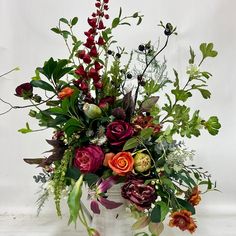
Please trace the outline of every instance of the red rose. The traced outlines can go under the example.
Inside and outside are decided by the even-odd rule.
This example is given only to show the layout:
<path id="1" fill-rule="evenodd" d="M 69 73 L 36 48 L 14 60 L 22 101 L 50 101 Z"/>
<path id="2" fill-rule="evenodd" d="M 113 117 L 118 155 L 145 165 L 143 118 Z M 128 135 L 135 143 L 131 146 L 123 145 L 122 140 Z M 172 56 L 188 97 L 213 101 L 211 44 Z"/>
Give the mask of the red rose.
<path id="1" fill-rule="evenodd" d="M 107 97 L 102 98 L 99 103 L 98 105 L 100 108 L 104 108 L 108 105 L 113 105 L 115 101 L 115 97 L 111 96 L 107 96 Z"/>
<path id="2" fill-rule="evenodd" d="M 93 145 L 89 145 L 89 146 L 76 149 L 75 153 L 74 164 L 75 167 L 79 168 L 82 173 L 93 173 L 97 171 L 103 164 L 104 156 L 104 154 L 102 150 L 99 146 Z"/>
<path id="3" fill-rule="evenodd" d="M 31 84 L 29 83 L 24 83 L 20 85 L 15 89 L 16 94 L 14 95 L 25 98 L 29 98 L 32 97 L 33 88 Z"/>
<path id="4" fill-rule="evenodd" d="M 127 140 L 133 136 L 134 132 L 132 126 L 128 123 L 122 120 L 118 120 L 111 123 L 107 126 L 106 136 L 112 146 L 116 146 L 118 147 L 124 144 Z"/>

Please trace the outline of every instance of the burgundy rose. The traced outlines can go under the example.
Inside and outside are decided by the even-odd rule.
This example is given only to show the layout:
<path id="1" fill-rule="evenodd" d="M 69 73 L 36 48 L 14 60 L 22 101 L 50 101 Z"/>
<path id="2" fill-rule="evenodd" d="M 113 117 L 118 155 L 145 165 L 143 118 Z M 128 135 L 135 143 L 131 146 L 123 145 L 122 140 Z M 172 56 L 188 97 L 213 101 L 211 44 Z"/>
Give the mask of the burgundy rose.
<path id="1" fill-rule="evenodd" d="M 132 126 L 128 123 L 122 120 L 118 120 L 111 123 L 107 126 L 106 136 L 112 146 L 114 146 L 118 147 L 124 144 L 127 140 L 133 136 L 134 132 Z"/>
<path id="2" fill-rule="evenodd" d="M 25 98 L 29 98 L 32 97 L 33 93 L 33 88 L 31 84 L 29 83 L 24 83 L 20 85 L 15 89 L 16 94 L 14 95 Z"/>
<path id="3" fill-rule="evenodd" d="M 143 208 L 150 208 L 152 203 L 156 201 L 157 195 L 154 186 L 147 184 L 149 185 L 144 184 L 144 182 L 143 180 L 132 179 L 127 182 L 127 184 L 126 182 L 122 188 L 122 197 L 123 197 L 133 203 L 137 206 Z"/>
<path id="4" fill-rule="evenodd" d="M 93 145 L 89 145 L 89 146 L 76 149 L 75 153 L 74 164 L 75 167 L 79 168 L 82 173 L 87 173 L 91 172 L 93 173 L 95 172 L 102 166 L 104 158 L 104 154 L 102 150 L 99 146 Z"/>

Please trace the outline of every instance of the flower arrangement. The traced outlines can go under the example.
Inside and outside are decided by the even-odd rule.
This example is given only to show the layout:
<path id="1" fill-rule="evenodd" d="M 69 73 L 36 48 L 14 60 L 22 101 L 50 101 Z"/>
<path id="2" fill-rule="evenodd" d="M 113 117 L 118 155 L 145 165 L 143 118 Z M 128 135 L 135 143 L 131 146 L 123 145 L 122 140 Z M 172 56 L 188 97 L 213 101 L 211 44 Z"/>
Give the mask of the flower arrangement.
<path id="1" fill-rule="evenodd" d="M 60 202 L 63 194 L 68 196 L 68 205 L 70 212 L 70 223 L 80 220 L 85 227 L 89 235 L 100 235 L 98 231 L 88 224 L 84 206 L 81 200 L 83 185 L 87 185 L 91 211 L 96 214 L 100 214 L 100 207 L 111 209 L 119 207 L 124 203 L 113 201 L 106 192 L 115 185 L 122 183 L 120 191 L 123 198 L 127 200 L 127 206 L 130 210 L 130 215 L 136 218 L 136 222 L 133 226 L 134 231 L 148 226 L 151 235 L 159 235 L 163 230 L 163 221 L 170 215 L 169 227 L 178 227 L 184 231 L 195 232 L 197 226 L 193 216 L 195 212 L 195 207 L 201 200 L 201 196 L 205 191 L 216 190 L 216 184 L 212 182 L 209 174 L 201 168 L 189 163 L 194 155 L 194 151 L 187 149 L 182 141 L 175 141 L 178 136 L 190 138 L 200 136 L 200 131 L 205 129 L 212 135 L 216 135 L 221 127 L 217 117 L 213 116 L 207 119 L 201 118 L 199 110 L 193 112 L 186 103 L 191 98 L 195 91 L 200 92 L 204 99 L 209 99 L 211 94 L 207 87 L 208 79 L 212 76 L 209 72 L 201 70 L 201 65 L 207 58 L 218 56 L 211 43 L 201 43 L 199 54 L 201 58 L 198 64 L 194 50 L 190 47 L 190 57 L 186 72 L 187 78 L 183 85 L 178 74 L 174 69 L 174 79 L 170 80 L 167 76 L 166 69 L 166 61 L 161 62 L 157 58 L 166 47 L 171 37 L 176 34 L 176 28 L 169 23 L 165 24 L 159 22 L 164 31 L 165 43 L 161 46 L 155 47 L 151 41 L 140 44 L 137 49 L 128 54 L 123 47 L 114 47 L 117 43 L 113 36 L 113 32 L 117 27 L 130 24 L 131 19 L 137 20 L 138 26 L 142 21 L 143 16 L 137 12 L 130 16 L 123 17 L 121 8 L 118 16 L 113 19 L 110 27 L 105 26 L 105 20 L 109 19 L 108 10 L 109 0 L 95 0 L 96 9 L 88 19 L 89 29 L 84 33 L 86 37 L 85 41 L 79 40 L 74 32 L 79 19 L 75 16 L 71 21 L 61 17 L 58 27 L 51 30 L 63 38 L 69 51 L 69 58 L 56 60 L 52 58 L 46 61 L 42 67 L 36 68 L 35 75 L 30 82 L 19 85 L 15 91 L 15 95 L 32 104 L 23 106 L 14 106 L 0 99 L 11 107 L 7 110 L 22 108 L 30 108 L 29 115 L 38 120 L 41 129 L 52 128 L 54 132 L 52 139 L 47 141 L 53 148 L 50 156 L 34 159 L 23 159 L 27 163 L 37 165 L 42 168 L 42 173 L 34 177 L 36 182 L 41 182 L 49 187 L 42 189 L 42 193 L 39 198 L 39 212 L 50 193 L 52 188 L 57 212 L 61 216 Z M 25 133 L 34 132 L 28 124 L 18 132 Z M 164 90 L 167 85 L 172 88 L 169 93 Z M 160 96 L 166 102 L 159 101 Z M 207 190 L 202 190 L 205 185 Z"/>

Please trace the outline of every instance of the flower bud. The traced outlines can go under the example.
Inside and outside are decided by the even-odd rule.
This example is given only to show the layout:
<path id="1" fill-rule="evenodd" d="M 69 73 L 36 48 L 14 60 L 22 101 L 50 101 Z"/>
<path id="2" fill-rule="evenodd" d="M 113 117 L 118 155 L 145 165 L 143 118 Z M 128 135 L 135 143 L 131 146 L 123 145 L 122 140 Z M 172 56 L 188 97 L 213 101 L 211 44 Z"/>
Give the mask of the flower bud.
<path id="1" fill-rule="evenodd" d="M 139 172 L 144 172 L 150 169 L 151 167 L 151 159 L 149 155 L 144 153 L 137 153 L 134 158 L 134 169 Z"/>
<path id="2" fill-rule="evenodd" d="M 29 115 L 29 116 L 34 117 L 36 117 L 37 113 L 35 110 L 30 110 Z"/>
<path id="3" fill-rule="evenodd" d="M 93 119 L 101 117 L 102 113 L 101 109 L 96 105 L 94 104 L 85 103 L 83 107 L 84 112 L 87 117 L 91 119 Z"/>

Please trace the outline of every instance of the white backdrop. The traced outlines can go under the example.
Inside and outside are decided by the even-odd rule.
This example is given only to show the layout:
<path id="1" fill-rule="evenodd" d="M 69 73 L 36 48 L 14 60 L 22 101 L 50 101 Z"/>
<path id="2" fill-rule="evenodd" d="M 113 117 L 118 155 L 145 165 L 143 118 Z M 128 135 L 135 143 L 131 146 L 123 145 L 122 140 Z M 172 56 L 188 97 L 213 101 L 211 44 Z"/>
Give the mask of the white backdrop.
<path id="1" fill-rule="evenodd" d="M 213 137 L 204 132 L 200 139 L 187 140 L 188 146 L 197 151 L 195 162 L 209 170 L 217 181 L 218 187 L 223 193 L 210 193 L 203 197 L 201 208 L 204 213 L 207 207 L 212 212 L 236 213 L 236 188 L 235 184 L 236 160 L 236 141 L 235 137 L 236 129 L 235 63 L 236 53 L 236 19 L 235 14 L 236 2 L 232 0 L 197 0 L 182 0 L 178 1 L 164 0 L 148 0 L 144 1 L 130 0 L 111 0 L 110 9 L 110 15 L 115 16 L 119 10 L 119 6 L 123 7 L 125 13 L 129 14 L 138 11 L 142 12 L 145 16 L 143 23 L 140 27 L 123 27 L 116 31 L 116 36 L 122 46 L 126 46 L 129 50 L 150 39 L 156 43 L 162 32 L 157 26 L 160 20 L 169 21 L 178 26 L 178 36 L 171 39 L 169 46 L 165 53 L 170 70 L 174 67 L 184 75 L 187 60 L 189 56 L 189 45 L 196 49 L 201 42 L 214 42 L 216 48 L 219 52 L 219 56 L 215 59 L 208 60 L 207 67 L 214 76 L 210 83 L 213 98 L 209 101 L 205 101 L 197 95 L 192 100 L 192 108 L 200 108 L 203 116 L 218 115 L 222 124 L 222 128 L 218 137 Z M 0 0 L 0 74 L 19 65 L 21 70 L 5 77 L 0 79 L 0 97 L 15 104 L 21 104 L 20 100 L 13 95 L 15 87 L 19 84 L 30 80 L 34 73 L 35 67 L 42 65 L 44 61 L 50 57 L 58 58 L 67 56 L 67 50 L 61 38 L 50 31 L 50 28 L 56 26 L 59 18 L 64 17 L 70 18 L 74 16 L 79 16 L 79 24 L 78 31 L 81 35 L 88 28 L 86 20 L 93 10 L 93 1 L 83 0 L 33 0 Z M 17 133 L 17 129 L 24 127 L 26 121 L 30 121 L 26 111 L 13 111 L 4 116 L 0 116 L 0 146 L 1 150 L 0 189 L 0 214 L 33 213 L 37 210 L 35 205 L 37 186 L 31 177 L 38 171 L 23 162 L 21 157 L 38 156 L 49 147 L 44 140 L 51 137 L 50 131 L 25 135 Z M 7 108 L 4 104 L 0 104 L 0 112 Z M 52 205 L 48 210 L 54 212 Z M 31 122 L 33 127 L 37 125 Z M 173 78 L 172 73 L 168 74 Z"/>

